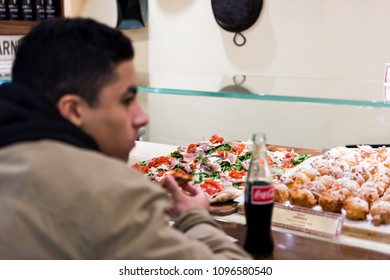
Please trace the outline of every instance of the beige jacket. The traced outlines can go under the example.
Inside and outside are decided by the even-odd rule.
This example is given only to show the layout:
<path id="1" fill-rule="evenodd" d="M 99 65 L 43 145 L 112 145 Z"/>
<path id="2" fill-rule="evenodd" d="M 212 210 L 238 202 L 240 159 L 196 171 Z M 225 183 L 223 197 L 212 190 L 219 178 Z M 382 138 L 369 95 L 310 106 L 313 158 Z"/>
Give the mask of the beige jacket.
<path id="1" fill-rule="evenodd" d="M 168 195 L 158 186 L 150 182 L 141 174 L 121 162 L 92 151 L 84 150 L 59 142 L 47 140 L 15 144 L 0 149 L 0 259 L 245 259 L 250 257 L 242 250 L 231 242 L 205 210 L 194 209 L 183 214 L 171 228 L 168 223 L 169 217 L 164 213 L 169 205 Z"/>

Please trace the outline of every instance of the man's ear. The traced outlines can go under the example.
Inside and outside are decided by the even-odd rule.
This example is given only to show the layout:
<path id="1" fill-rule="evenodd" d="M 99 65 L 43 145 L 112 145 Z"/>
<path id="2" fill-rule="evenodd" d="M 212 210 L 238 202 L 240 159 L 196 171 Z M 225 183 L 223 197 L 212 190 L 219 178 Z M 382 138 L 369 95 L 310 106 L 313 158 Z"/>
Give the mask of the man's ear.
<path id="1" fill-rule="evenodd" d="M 68 94 L 64 95 L 58 100 L 57 105 L 59 112 L 63 117 L 71 122 L 75 125 L 79 127 L 80 127 L 83 122 L 83 107 L 86 106 L 86 102 L 79 96 L 74 94 Z"/>

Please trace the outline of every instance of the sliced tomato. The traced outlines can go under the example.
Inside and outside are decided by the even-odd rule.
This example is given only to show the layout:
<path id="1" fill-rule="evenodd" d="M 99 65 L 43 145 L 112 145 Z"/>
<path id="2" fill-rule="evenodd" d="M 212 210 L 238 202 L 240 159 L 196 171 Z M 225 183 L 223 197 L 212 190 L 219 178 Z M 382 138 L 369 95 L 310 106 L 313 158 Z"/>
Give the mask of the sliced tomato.
<path id="1" fill-rule="evenodd" d="M 141 165 L 141 164 L 137 162 L 138 163 L 135 163 L 131 166 L 134 168 L 140 171 L 145 174 L 149 173 L 150 171 L 150 169 L 145 165 Z"/>
<path id="2" fill-rule="evenodd" d="M 232 146 L 232 148 L 233 152 L 237 155 L 239 155 L 243 152 L 245 148 L 245 144 L 237 144 L 239 145 Z"/>
<path id="3" fill-rule="evenodd" d="M 230 177 L 237 179 L 241 179 L 245 176 L 247 172 L 246 171 L 230 170 L 232 171 L 228 171 L 230 172 L 228 173 Z"/>
<path id="4" fill-rule="evenodd" d="M 293 163 L 291 162 L 283 162 L 281 167 L 285 169 L 290 168 L 294 168 L 295 167 Z"/>
<path id="5" fill-rule="evenodd" d="M 195 171 L 197 166 L 197 164 L 199 160 L 196 158 L 195 158 L 190 165 L 192 171 Z"/>
<path id="6" fill-rule="evenodd" d="M 285 154 L 285 158 L 294 158 L 295 157 L 295 153 L 291 151 L 292 152 L 286 152 Z"/>
<path id="7" fill-rule="evenodd" d="M 267 161 L 269 166 L 272 167 L 274 166 L 274 164 L 273 160 L 269 157 L 267 157 Z"/>
<path id="8" fill-rule="evenodd" d="M 228 151 L 224 150 L 216 150 L 215 152 L 223 158 L 221 159 L 226 159 L 228 156 Z"/>
<path id="9" fill-rule="evenodd" d="M 195 144 L 191 144 L 187 147 L 186 152 L 189 153 L 195 153 L 197 148 L 197 145 Z"/>
<path id="10" fill-rule="evenodd" d="M 223 185 L 222 185 L 219 183 L 210 179 L 208 179 L 200 185 L 200 188 L 205 192 L 210 195 L 213 195 L 223 190 L 224 189 Z"/>
<path id="11" fill-rule="evenodd" d="M 142 166 L 140 169 L 141 172 L 145 174 L 149 173 L 150 171 L 150 169 L 146 166 Z"/>
<path id="12" fill-rule="evenodd" d="M 219 136 L 215 134 L 213 134 L 210 139 L 209 141 L 214 144 L 217 143 L 223 143 L 224 139 L 224 138 Z"/>
<path id="13" fill-rule="evenodd" d="M 166 156 L 159 156 L 161 157 L 154 158 L 148 162 L 148 168 L 154 167 L 156 168 L 164 164 L 167 165 L 169 165 L 171 162 L 170 157 Z"/>
<path id="14" fill-rule="evenodd" d="M 269 167 L 273 167 L 275 164 L 270 157 L 267 157 L 267 162 L 269 166 Z M 264 166 L 264 162 L 261 158 L 259 161 L 261 166 Z"/>

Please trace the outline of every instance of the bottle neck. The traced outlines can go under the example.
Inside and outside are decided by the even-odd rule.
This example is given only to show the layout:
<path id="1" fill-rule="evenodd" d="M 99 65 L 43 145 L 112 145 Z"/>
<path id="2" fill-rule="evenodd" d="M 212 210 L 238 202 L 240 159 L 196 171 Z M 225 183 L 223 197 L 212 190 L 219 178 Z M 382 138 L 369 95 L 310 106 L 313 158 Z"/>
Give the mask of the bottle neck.
<path id="1" fill-rule="evenodd" d="M 248 177 L 248 181 L 261 181 L 272 182 L 272 176 L 270 168 L 268 162 L 268 156 L 266 146 L 265 134 L 255 134 L 253 138 L 252 159 L 250 165 Z"/>

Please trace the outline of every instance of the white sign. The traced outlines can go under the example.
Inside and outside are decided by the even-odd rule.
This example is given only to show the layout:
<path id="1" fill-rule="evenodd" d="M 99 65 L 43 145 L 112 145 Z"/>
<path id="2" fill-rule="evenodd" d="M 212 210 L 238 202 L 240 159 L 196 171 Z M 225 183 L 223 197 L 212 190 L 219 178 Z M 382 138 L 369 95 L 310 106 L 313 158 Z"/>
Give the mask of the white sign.
<path id="1" fill-rule="evenodd" d="M 327 238 L 337 238 L 341 233 L 344 219 L 341 214 L 313 210 L 311 209 L 294 206 L 289 206 L 277 203 L 275 203 L 273 211 L 272 225 L 275 226 L 292 230 L 300 231 Z"/>
<path id="2" fill-rule="evenodd" d="M 19 40 L 24 36 L 18 35 L 11 35 L 7 36 L 0 36 L 0 75 L 9 76 L 11 73 L 12 64 L 15 56 L 16 49 L 19 43 Z"/>

